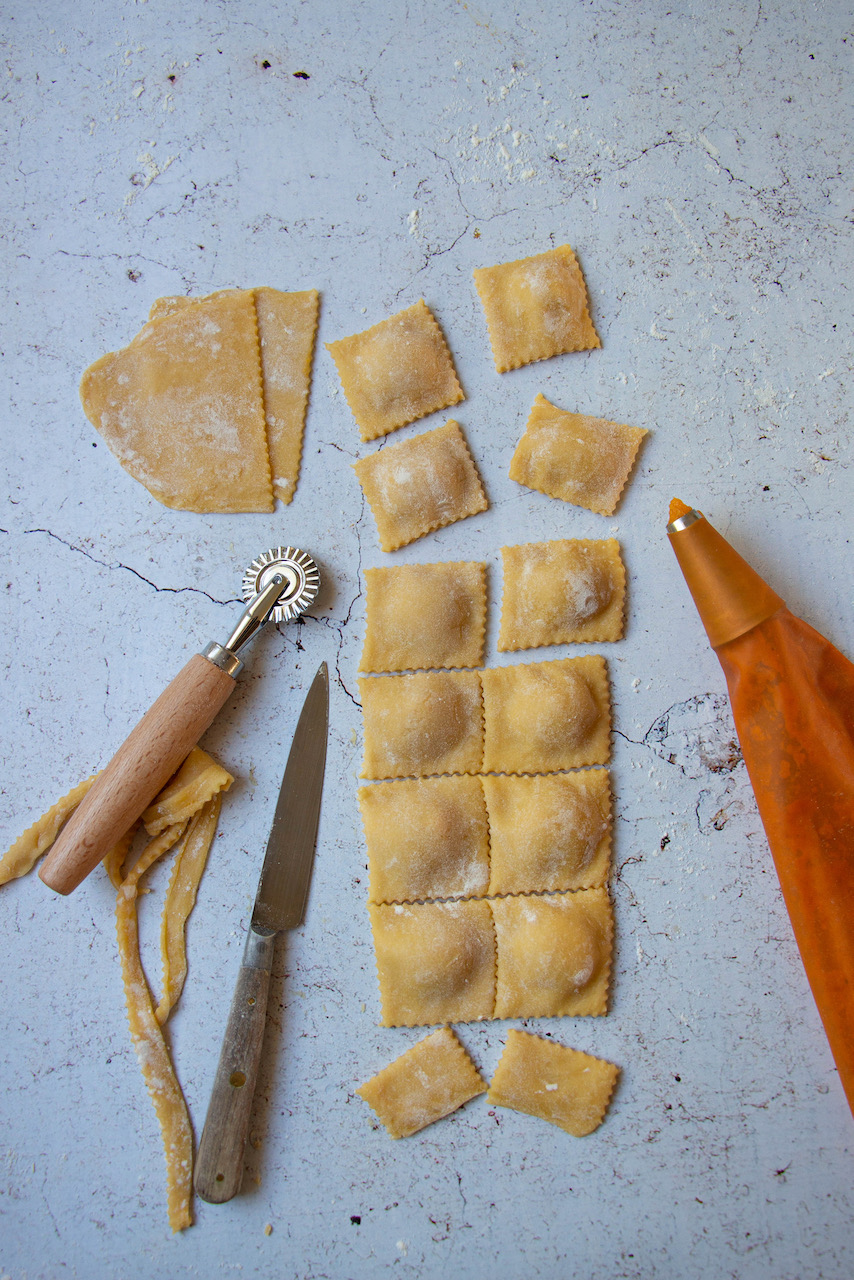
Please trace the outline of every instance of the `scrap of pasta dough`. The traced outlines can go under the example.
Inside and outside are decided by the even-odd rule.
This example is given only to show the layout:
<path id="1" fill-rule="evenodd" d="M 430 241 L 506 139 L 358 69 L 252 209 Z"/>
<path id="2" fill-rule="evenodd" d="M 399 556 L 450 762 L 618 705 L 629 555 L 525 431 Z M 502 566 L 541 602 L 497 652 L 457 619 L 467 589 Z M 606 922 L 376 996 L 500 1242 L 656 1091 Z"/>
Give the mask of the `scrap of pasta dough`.
<path id="1" fill-rule="evenodd" d="M 12 844 L 0 860 L 0 885 L 28 874 L 37 861 L 53 844 L 62 826 L 87 793 L 98 774 L 94 774 L 79 784 L 54 804 Z"/>
<path id="2" fill-rule="evenodd" d="M 619 1076 L 619 1068 L 612 1063 L 528 1033 L 511 1028 L 487 1095 L 488 1102 L 539 1117 L 578 1137 L 592 1133 L 603 1121 Z"/>
<path id="3" fill-rule="evenodd" d="M 487 1091 L 487 1087 L 467 1052 L 451 1028 L 443 1027 L 419 1042 L 369 1080 L 356 1091 L 371 1107 L 393 1139 L 409 1136 L 452 1113 L 474 1097 Z"/>
<path id="4" fill-rule="evenodd" d="M 611 903 L 605 887 L 543 896 L 523 895 L 489 900 L 495 924 L 497 943 L 497 972 L 494 1017 L 600 1016 L 607 1013 L 612 954 L 613 923 Z"/>
<path id="5" fill-rule="evenodd" d="M 124 468 L 167 507 L 203 512 L 272 511 L 273 504 L 263 400 L 260 348 L 255 306 L 251 291 L 223 291 L 150 321 L 127 347 L 99 358 L 83 375 L 80 394 L 85 412 Z"/>
<path id="6" fill-rule="evenodd" d="M 610 756 L 610 701 L 607 668 L 602 656 L 590 655 L 582 657 L 488 669 L 481 672 L 484 714 L 483 772 L 536 774 L 606 763 Z"/>
<path id="7" fill-rule="evenodd" d="M 192 817 L 217 793 L 228 790 L 234 781 L 233 776 L 200 747 L 195 746 L 181 766 L 142 815 L 142 820 L 149 835 L 154 836 L 167 827 Z"/>
<path id="8" fill-rule="evenodd" d="M 608 772 L 602 768 L 577 772 L 526 777 L 494 776 L 482 778 L 488 812 L 490 839 L 490 896 L 552 891 L 566 891 L 604 886 L 609 875 L 612 837 L 611 796 Z"/>
<path id="9" fill-rule="evenodd" d="M 393 551 L 434 530 L 487 509 L 488 503 L 478 472 L 459 424 L 452 419 L 443 426 L 379 450 L 353 465 L 374 517 L 382 550 Z"/>
<path id="10" fill-rule="evenodd" d="M 193 1137 L 186 1106 L 160 1027 L 180 994 L 186 973 L 184 926 L 196 900 L 198 885 L 216 829 L 222 792 L 230 786 L 234 778 L 198 747 L 161 792 L 147 812 L 155 833 L 128 874 L 122 878 L 122 869 L 138 827 L 134 825 L 103 860 L 117 891 L 117 937 L 132 1039 L 159 1120 L 166 1155 L 169 1221 L 175 1231 L 191 1224 Z M 164 965 L 164 995 L 156 1012 L 139 951 L 137 908 L 140 879 L 155 862 L 173 847 L 178 849 L 161 922 L 161 934 Z M 93 783 L 98 774 L 87 779 L 56 804 L 14 844 L 0 862 L 0 882 L 26 873 L 54 841 L 62 825 Z"/>
<path id="11" fill-rule="evenodd" d="M 155 300 L 149 311 L 148 321 L 158 320 L 198 301 L 199 300 L 183 295 L 168 295 Z M 223 292 L 236 292 L 236 289 L 226 291 L 218 291 L 216 296 Z"/>
<path id="12" fill-rule="evenodd" d="M 382 1005 L 382 1024 L 388 1026 L 474 1021 L 493 1017 L 495 990 L 495 933 L 489 901 L 470 899 L 465 901 L 403 905 L 369 905 Z"/>
<path id="13" fill-rule="evenodd" d="M 118 889 L 121 885 L 125 875 L 125 864 L 131 852 L 139 827 L 139 823 L 135 823 L 119 840 L 101 861 L 114 888 Z"/>
<path id="14" fill-rule="evenodd" d="M 587 288 L 575 254 L 568 244 L 518 261 L 474 270 L 475 283 L 486 317 L 495 366 L 499 373 L 563 353 L 601 347 L 601 343 L 589 314 Z"/>
<path id="15" fill-rule="evenodd" d="M 498 651 L 516 650 L 563 643 L 595 643 L 616 641 L 622 638 L 626 577 L 618 543 L 614 538 L 597 540 L 564 539 L 501 548 L 503 564 L 503 592 Z"/>
<path id="16" fill-rule="evenodd" d="M 257 318 L 263 381 L 263 396 L 273 493 L 287 505 L 292 500 L 299 474 L 304 426 L 308 400 L 319 307 L 319 294 L 315 290 L 289 293 L 265 287 L 252 290 Z M 157 299 L 150 310 L 149 320 L 158 319 L 199 301 L 179 295 Z M 222 290 L 213 297 L 242 292 L 237 290 Z"/>
<path id="17" fill-rule="evenodd" d="M 437 671 L 431 672 L 360 678 L 359 683 L 364 725 L 364 761 L 361 777 L 373 780 L 391 778 L 480 772 L 483 755 L 483 731 L 479 673 L 464 671 Z"/>
<path id="18" fill-rule="evenodd" d="M 513 456 L 509 473 L 511 479 L 527 487 L 603 515 L 611 515 L 615 511 L 646 430 L 560 409 L 538 394 L 532 408 L 526 427 Z"/>
<path id="19" fill-rule="evenodd" d="M 193 1133 L 184 1097 L 174 1072 L 168 1049 L 154 1011 L 151 995 L 142 965 L 139 948 L 137 901 L 139 881 L 144 872 L 179 839 L 186 824 L 179 824 L 164 831 L 151 841 L 118 890 L 116 910 L 117 937 L 131 1036 L 147 1088 L 151 1096 L 161 1130 L 167 1166 L 167 1200 L 169 1221 L 173 1231 L 182 1230 L 191 1225 Z"/>
<path id="20" fill-rule="evenodd" d="M 423 669 L 476 667 L 482 664 L 486 617 L 486 565 L 473 562 L 446 562 L 435 564 L 417 564 L 366 569 L 365 574 L 367 605 L 366 636 L 359 670 L 371 672 L 388 672 Z"/>
<path id="21" fill-rule="evenodd" d="M 369 441 L 464 399 L 450 352 L 437 322 L 423 300 L 366 330 L 325 345 L 335 362 L 347 401 L 359 427 L 361 440 Z"/>
<path id="22" fill-rule="evenodd" d="M 366 837 L 369 871 L 369 901 L 374 903 L 419 901 L 425 899 L 479 897 L 487 893 L 490 878 L 489 833 L 481 779 L 470 775 L 384 782 L 358 788 L 358 796 Z"/>
<path id="23" fill-rule="evenodd" d="M 183 989 L 187 973 L 187 963 L 185 929 L 188 918 L 195 905 L 199 885 L 216 831 L 220 812 L 222 791 L 217 791 L 191 818 L 176 854 L 168 887 L 161 920 L 162 995 L 155 1011 L 156 1021 L 162 1025 L 167 1020 Z"/>
<path id="24" fill-rule="evenodd" d="M 316 290 L 289 293 L 265 287 L 253 290 L 257 317 L 263 380 L 263 396 L 273 493 L 287 505 L 292 500 L 299 475 L 304 427 L 308 402 L 320 296 Z"/>

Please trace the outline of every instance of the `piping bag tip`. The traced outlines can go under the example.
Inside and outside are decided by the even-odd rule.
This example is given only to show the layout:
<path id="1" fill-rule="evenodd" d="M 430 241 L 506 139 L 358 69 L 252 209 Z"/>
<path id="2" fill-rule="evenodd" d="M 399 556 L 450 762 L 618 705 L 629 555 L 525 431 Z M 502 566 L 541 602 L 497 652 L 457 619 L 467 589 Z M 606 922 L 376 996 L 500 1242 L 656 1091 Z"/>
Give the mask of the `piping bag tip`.
<path id="1" fill-rule="evenodd" d="M 673 498 L 671 502 L 667 530 L 671 544 L 711 644 L 715 649 L 747 632 L 784 606 L 784 602 L 719 533 L 700 512 Z"/>
<path id="2" fill-rule="evenodd" d="M 677 498 L 671 498 L 668 517 L 668 522 L 672 523 L 678 519 L 691 513 L 693 509 Z"/>

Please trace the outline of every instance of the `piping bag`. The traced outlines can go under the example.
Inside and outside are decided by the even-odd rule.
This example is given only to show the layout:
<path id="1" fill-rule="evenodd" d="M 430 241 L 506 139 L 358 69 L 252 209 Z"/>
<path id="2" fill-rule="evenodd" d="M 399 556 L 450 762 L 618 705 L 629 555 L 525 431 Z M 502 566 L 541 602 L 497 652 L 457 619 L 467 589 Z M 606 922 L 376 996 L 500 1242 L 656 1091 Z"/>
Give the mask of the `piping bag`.
<path id="1" fill-rule="evenodd" d="M 736 729 L 800 953 L 849 1105 L 854 1113 L 854 665 L 813 628 L 790 612 L 783 601 L 699 512 L 674 499 L 670 508 L 669 538 L 727 682 Z"/>

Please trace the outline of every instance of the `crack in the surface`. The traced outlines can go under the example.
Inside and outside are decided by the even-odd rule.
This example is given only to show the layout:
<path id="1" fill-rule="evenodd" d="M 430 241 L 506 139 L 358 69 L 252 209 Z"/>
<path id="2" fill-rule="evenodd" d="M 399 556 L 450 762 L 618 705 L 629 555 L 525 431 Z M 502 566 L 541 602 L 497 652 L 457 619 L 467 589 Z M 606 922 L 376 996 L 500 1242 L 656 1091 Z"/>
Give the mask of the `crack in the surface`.
<path id="1" fill-rule="evenodd" d="M 676 768 L 685 776 L 699 778 L 707 774 L 730 774 L 744 761 L 731 718 L 729 702 L 725 694 L 708 691 L 672 704 L 654 719 L 640 741 L 615 728 L 613 734 L 634 745 L 650 750 L 660 759 Z M 673 736 L 672 749 L 664 744 Z M 700 717 L 709 712 L 705 720 Z"/>
<path id="2" fill-rule="evenodd" d="M 354 607 L 363 594 L 362 585 L 362 547 L 360 526 L 365 514 L 366 499 L 362 493 L 360 513 L 358 518 L 352 526 L 356 537 L 357 553 L 357 569 L 356 573 L 357 591 L 349 603 L 346 615 L 337 628 L 339 639 L 335 665 L 337 682 L 353 704 L 361 710 L 361 703 L 349 689 L 343 678 L 340 662 L 344 639 L 343 631 L 350 623 Z"/>
<path id="3" fill-rule="evenodd" d="M 238 596 L 223 600 L 217 599 L 202 588 L 190 586 L 178 587 L 159 586 L 131 566 L 118 562 L 111 562 L 100 559 L 85 549 L 65 539 L 45 528 L 38 527 L 23 530 L 24 535 L 32 535 L 39 534 L 47 536 L 74 552 L 83 556 L 95 564 L 113 571 L 121 570 L 129 573 L 159 593 L 170 593 L 175 594 L 190 593 L 201 594 L 217 605 L 231 605 L 244 603 Z"/>
<path id="4" fill-rule="evenodd" d="M 441 248 L 432 248 L 427 246 L 422 249 L 423 262 L 421 266 L 410 276 L 405 285 L 398 289 L 394 296 L 396 301 L 410 288 L 414 280 L 429 267 L 433 259 L 441 256 L 452 251 L 456 246 L 469 232 L 471 223 L 468 224 L 454 238 L 451 243 Z"/>
<path id="5" fill-rule="evenodd" d="M 89 261 L 102 261 L 113 259 L 123 262 L 133 259 L 146 262 L 167 271 L 175 270 L 174 266 L 132 251 L 127 253 L 110 252 L 100 253 L 79 253 L 60 248 L 54 250 L 54 254 Z"/>

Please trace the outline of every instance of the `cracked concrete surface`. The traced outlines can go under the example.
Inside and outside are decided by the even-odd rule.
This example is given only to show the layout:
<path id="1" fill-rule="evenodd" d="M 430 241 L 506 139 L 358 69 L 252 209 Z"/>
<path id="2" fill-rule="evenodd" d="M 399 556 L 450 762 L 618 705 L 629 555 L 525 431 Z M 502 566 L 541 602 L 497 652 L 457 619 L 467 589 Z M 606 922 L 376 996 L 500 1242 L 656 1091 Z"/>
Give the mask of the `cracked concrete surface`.
<path id="1" fill-rule="evenodd" d="M 845 114 L 851 91 L 851 12 L 838 0 L 807 8 L 787 0 L 677 8 L 660 0 L 391 4 L 379 0 L 215 3 L 12 1 L 3 54 L 3 448 L 7 482 L 0 522 L 4 740 L 0 842 L 4 847 L 56 797 L 106 759 L 166 680 L 209 639 L 223 640 L 236 613 L 242 567 L 266 547 L 293 541 L 318 557 L 325 583 L 311 617 L 264 635 L 206 744 L 237 775 L 189 931 L 190 976 L 170 1033 L 178 1073 L 200 1130 L 278 781 L 303 693 L 321 659 L 334 671 L 329 771 L 307 923 L 279 948 L 243 1195 L 225 1207 L 198 1205 L 198 1226 L 178 1240 L 168 1235 L 160 1139 L 126 1031 L 109 890 L 98 875 L 62 901 L 31 877 L 1 890 L 0 1275 L 22 1280 L 268 1275 L 305 1280 L 368 1280 L 387 1275 L 543 1280 L 848 1280 L 854 1271 L 851 1190 L 852 1123 L 800 965 L 732 724 L 722 680 L 663 536 L 668 499 L 675 494 L 703 508 L 800 614 L 851 655 L 851 218 Z M 530 1020 L 528 1028 L 621 1064 L 624 1073 L 607 1123 L 584 1141 L 479 1100 L 415 1138 L 392 1144 L 353 1090 L 422 1034 L 380 1027 L 373 953 L 364 905 L 368 877 L 354 794 L 361 752 L 356 673 L 364 626 L 363 569 L 380 563 L 483 558 L 489 565 L 488 663 L 521 660 L 496 653 L 501 545 L 558 536 L 619 538 L 630 574 L 628 637 L 606 650 L 614 687 L 616 969 L 612 1012 L 605 1020 Z M 121 470 L 81 413 L 76 388 L 83 368 L 136 333 L 156 296 L 254 284 L 322 291 L 321 321 L 301 480 L 293 504 L 270 515 L 198 516 L 161 508 Z M 323 343 L 363 329 L 423 296 L 443 325 L 467 398 L 456 409 L 484 478 L 491 509 L 385 557 L 350 466 L 382 443 L 362 446 Z M 603 348 L 496 375 L 470 271 L 566 242 L 576 248 Z M 509 459 L 537 391 L 563 406 L 646 427 L 651 434 L 618 515 L 605 520 L 509 482 Z M 464 1025 L 459 1033 L 487 1078 L 499 1058 L 507 1024 Z M 140 913 L 145 962 L 155 980 L 161 868 Z M 398 439 L 439 424 L 447 413 L 403 429 Z"/>

